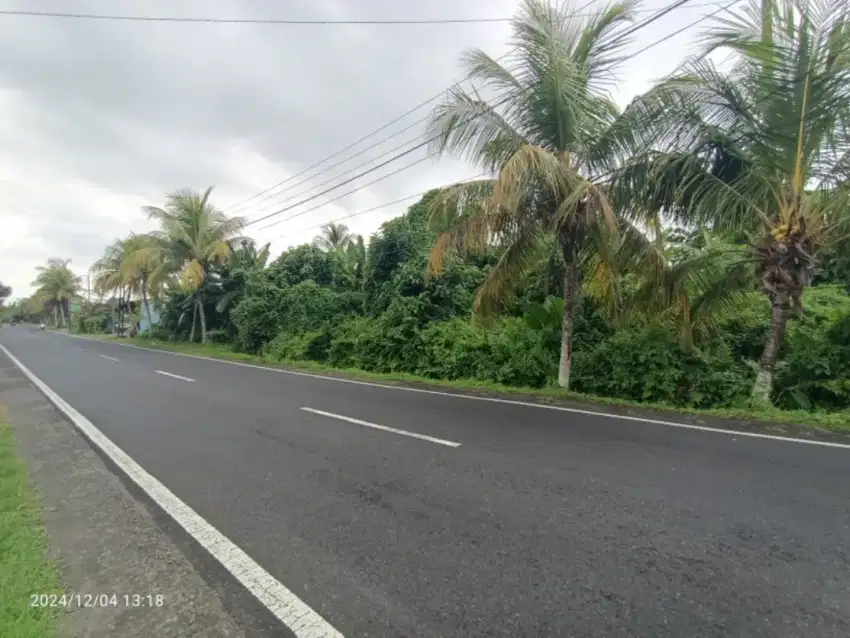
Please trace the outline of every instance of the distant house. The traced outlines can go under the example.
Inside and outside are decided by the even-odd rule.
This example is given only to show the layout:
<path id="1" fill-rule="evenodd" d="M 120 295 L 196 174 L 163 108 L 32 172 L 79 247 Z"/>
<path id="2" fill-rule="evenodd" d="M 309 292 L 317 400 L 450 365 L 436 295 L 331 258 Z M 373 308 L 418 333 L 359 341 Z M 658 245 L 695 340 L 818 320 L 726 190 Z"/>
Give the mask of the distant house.
<path id="1" fill-rule="evenodd" d="M 149 302 L 150 318 L 151 326 L 149 326 L 147 314 L 142 308 L 139 325 L 139 330 L 140 334 L 147 332 L 151 327 L 159 324 L 161 317 L 159 310 L 155 306 L 153 302 Z"/>

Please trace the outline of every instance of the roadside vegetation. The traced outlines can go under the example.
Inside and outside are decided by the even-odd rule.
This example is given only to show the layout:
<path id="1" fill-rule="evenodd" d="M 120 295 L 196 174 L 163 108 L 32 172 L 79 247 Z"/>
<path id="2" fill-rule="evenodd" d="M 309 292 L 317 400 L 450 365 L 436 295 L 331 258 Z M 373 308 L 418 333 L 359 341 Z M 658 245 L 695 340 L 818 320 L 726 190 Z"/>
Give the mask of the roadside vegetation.
<path id="1" fill-rule="evenodd" d="M 527 0 L 515 18 L 512 55 L 499 62 L 478 50 L 462 58 L 478 92 L 453 89 L 433 114 L 429 131 L 435 151 L 470 160 L 488 176 L 433 191 L 367 238 L 351 234 L 343 224 L 327 223 L 314 241 L 274 256 L 243 234 L 245 219 L 228 217 L 213 205 L 211 189 L 169 194 L 163 208 L 145 209 L 161 228 L 152 234 L 117 240 L 94 269 L 94 286 L 103 304 L 84 304 L 71 328 L 84 333 L 103 332 L 122 322 L 115 313 L 125 312 L 134 326 L 156 306 L 161 320 L 142 337 L 172 344 L 207 344 L 212 353 L 473 386 L 521 388 L 557 396 L 588 395 L 601 400 L 840 427 L 850 422 L 850 14 L 847 3 L 759 1 L 738 13 L 721 13 L 681 68 L 620 111 L 609 94 L 626 54 L 635 3 L 613 3 L 590 18 L 578 10 Z M 34 302 L 20 302 L 19 312 L 60 316 L 65 293 L 45 280 Z"/>
<path id="2" fill-rule="evenodd" d="M 15 443 L 10 426 L 0 420 L 0 636 L 19 638 L 50 638 L 56 634 L 57 608 L 30 606 L 30 599 L 33 594 L 58 595 L 62 593 L 58 568 L 49 557 L 40 501 L 30 487 L 26 470 L 22 461 L 15 455 Z"/>

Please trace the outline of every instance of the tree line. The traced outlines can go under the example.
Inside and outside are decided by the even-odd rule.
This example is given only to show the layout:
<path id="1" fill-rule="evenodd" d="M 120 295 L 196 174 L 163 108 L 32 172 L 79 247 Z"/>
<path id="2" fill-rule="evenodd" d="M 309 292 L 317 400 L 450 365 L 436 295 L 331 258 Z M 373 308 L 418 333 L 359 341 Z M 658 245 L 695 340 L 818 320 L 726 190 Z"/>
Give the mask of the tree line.
<path id="1" fill-rule="evenodd" d="M 211 190 L 169 194 L 164 207 L 145 209 L 160 230 L 117 241 L 96 265 L 95 287 L 123 299 L 139 298 L 142 313 L 149 312 L 151 296 L 163 307 L 157 334 L 165 338 L 225 342 L 238 349 L 282 360 L 307 359 L 338 366 L 443 378 L 470 378 L 514 385 L 552 385 L 621 398 L 706 407 L 775 401 L 784 407 L 846 409 L 850 403 L 847 242 L 850 157 L 850 37 L 848 4 L 760 0 L 739 13 L 723 13 L 702 33 L 701 48 L 678 69 L 620 111 L 610 96 L 613 79 L 626 57 L 636 3 L 612 3 L 589 17 L 571 7 L 526 0 L 514 19 L 511 54 L 501 63 L 478 49 L 461 58 L 476 91 L 453 88 L 431 117 L 429 134 L 436 152 L 465 158 L 492 176 L 434 190 L 367 240 L 329 223 L 312 244 L 290 248 L 267 265 L 269 252 L 241 234 L 246 220 L 226 216 L 210 202 Z M 64 308 L 56 272 L 38 283 L 41 296 Z M 711 62 L 714 53 L 729 54 L 723 69 Z"/>

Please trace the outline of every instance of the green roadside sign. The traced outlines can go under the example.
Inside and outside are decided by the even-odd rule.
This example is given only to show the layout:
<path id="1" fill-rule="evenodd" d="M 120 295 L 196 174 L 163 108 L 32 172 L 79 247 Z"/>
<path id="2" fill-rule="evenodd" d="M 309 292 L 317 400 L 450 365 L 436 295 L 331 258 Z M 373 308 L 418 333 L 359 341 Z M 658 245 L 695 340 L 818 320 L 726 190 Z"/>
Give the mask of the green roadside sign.
<path id="1" fill-rule="evenodd" d="M 72 302 L 71 307 L 71 313 L 77 313 L 81 312 L 81 304 L 78 302 Z"/>

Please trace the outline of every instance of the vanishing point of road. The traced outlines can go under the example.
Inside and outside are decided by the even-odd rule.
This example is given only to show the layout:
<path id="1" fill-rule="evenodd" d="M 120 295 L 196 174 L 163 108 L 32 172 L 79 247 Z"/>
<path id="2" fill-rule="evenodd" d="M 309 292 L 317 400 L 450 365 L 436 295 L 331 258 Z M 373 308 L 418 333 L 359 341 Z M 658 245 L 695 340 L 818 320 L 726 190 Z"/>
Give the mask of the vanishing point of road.
<path id="1" fill-rule="evenodd" d="M 71 337 L 19 327 L 0 330 L 0 344 L 137 463 L 345 637 L 580 637 L 827 636 L 850 636 L 850 449 L 680 428 L 603 416 L 382 387 L 236 365 Z"/>

